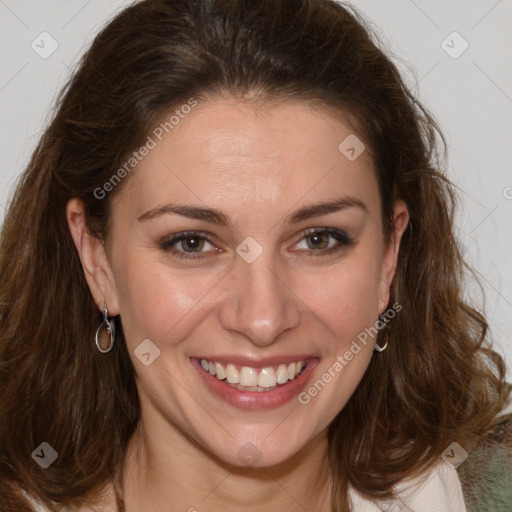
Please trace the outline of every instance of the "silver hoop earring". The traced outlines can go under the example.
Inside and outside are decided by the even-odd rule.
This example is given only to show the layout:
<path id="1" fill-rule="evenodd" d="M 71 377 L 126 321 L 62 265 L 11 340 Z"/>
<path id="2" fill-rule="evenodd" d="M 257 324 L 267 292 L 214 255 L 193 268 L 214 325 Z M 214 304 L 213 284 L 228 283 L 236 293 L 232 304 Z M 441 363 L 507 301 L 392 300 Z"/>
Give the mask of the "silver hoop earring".
<path id="1" fill-rule="evenodd" d="M 374 348 L 374 349 L 380 353 L 384 351 L 388 346 L 388 337 L 387 330 L 386 332 L 387 327 L 386 325 L 389 320 L 385 320 L 385 315 L 379 315 L 379 320 L 383 319 L 384 325 L 384 330 L 385 344 L 381 347 L 376 341 Z M 391 288 L 390 291 L 389 289 L 390 295 L 388 301 L 388 305 L 391 301 L 392 303 Z M 381 300 L 384 300 L 384 297 L 380 297 Z"/>
<path id="2" fill-rule="evenodd" d="M 108 309 L 105 303 L 103 314 L 104 318 L 102 322 L 98 328 L 96 332 L 95 339 L 96 345 L 98 349 L 101 353 L 107 353 L 113 348 L 115 336 L 115 326 L 114 322 L 110 320 L 108 313 Z M 105 349 L 102 348 L 100 341 L 100 333 L 103 326 L 109 334 L 110 341 L 108 347 Z"/>
<path id="3" fill-rule="evenodd" d="M 387 328 L 384 322 L 384 328 L 383 326 L 384 331 L 385 343 L 382 347 L 376 342 L 374 349 L 380 353 L 387 349 L 388 343 L 388 338 L 386 330 Z M 379 321 L 381 317 L 382 319 L 382 315 L 379 315 Z"/>
<path id="4" fill-rule="evenodd" d="M 387 349 L 388 343 L 387 339 L 386 338 L 386 342 L 384 346 L 382 347 L 377 344 L 379 343 L 376 343 L 374 349 L 378 351 L 378 352 L 382 352 Z"/>

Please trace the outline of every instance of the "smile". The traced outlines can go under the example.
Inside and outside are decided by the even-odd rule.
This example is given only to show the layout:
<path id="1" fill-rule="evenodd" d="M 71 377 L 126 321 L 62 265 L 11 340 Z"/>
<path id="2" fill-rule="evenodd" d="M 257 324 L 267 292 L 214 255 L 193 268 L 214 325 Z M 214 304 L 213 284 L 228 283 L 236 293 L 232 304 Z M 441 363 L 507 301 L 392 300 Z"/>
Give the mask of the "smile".
<path id="1" fill-rule="evenodd" d="M 308 364 L 304 361 L 299 361 L 286 364 L 283 363 L 275 366 L 269 366 L 261 368 L 256 368 L 245 366 L 238 366 L 234 364 L 225 364 L 215 361 L 210 361 L 202 358 L 200 361 L 202 369 L 221 381 L 225 381 L 229 384 L 237 389 L 247 391 L 270 391 L 277 388 L 278 385 L 283 385 L 299 376 L 305 369 Z"/>
<path id="2" fill-rule="evenodd" d="M 294 358 L 290 356 L 274 357 L 258 361 L 244 357 L 232 356 L 227 356 L 218 361 L 216 356 L 204 357 L 191 357 L 190 361 L 210 395 L 216 397 L 229 404 L 240 409 L 251 410 L 273 409 L 281 406 L 297 397 L 312 377 L 312 373 L 321 360 L 317 356 L 305 354 Z"/>

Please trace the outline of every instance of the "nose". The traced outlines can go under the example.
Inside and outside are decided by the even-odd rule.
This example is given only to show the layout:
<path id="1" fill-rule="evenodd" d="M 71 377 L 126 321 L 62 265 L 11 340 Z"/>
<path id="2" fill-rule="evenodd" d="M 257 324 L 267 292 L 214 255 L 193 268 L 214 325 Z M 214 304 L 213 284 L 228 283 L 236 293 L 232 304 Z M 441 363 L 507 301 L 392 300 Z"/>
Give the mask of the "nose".
<path id="1" fill-rule="evenodd" d="M 295 294 L 284 270 L 278 268 L 270 258 L 265 257 L 265 251 L 255 262 L 247 263 L 241 259 L 237 261 L 226 286 L 229 286 L 229 291 L 219 310 L 219 321 L 224 329 L 243 336 L 253 344 L 262 347 L 270 345 L 284 332 L 292 329 L 298 325 L 301 318 L 299 297 Z"/>

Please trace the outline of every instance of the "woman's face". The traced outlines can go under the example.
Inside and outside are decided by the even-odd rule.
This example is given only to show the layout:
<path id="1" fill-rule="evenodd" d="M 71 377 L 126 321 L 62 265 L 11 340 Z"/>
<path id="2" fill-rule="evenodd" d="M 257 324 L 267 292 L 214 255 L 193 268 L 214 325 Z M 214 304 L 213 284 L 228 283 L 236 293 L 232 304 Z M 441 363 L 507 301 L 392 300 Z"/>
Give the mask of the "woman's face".
<path id="1" fill-rule="evenodd" d="M 112 280 L 103 286 L 111 316 L 120 314 L 128 348 L 135 367 L 142 408 L 142 421 L 147 432 L 180 437 L 233 465 L 269 466 L 287 460 L 322 433 L 354 392 L 365 371 L 374 352 L 374 339 L 361 344 L 361 333 L 373 326 L 387 306 L 399 239 L 408 219 L 406 209 L 398 203 L 395 210 L 396 243 L 385 244 L 382 235 L 379 190 L 369 154 L 355 144 L 350 126 L 315 110 L 305 103 L 289 103 L 259 111 L 237 100 L 219 99 L 197 104 L 160 142 L 143 158 L 114 202 L 108 254 Z"/>

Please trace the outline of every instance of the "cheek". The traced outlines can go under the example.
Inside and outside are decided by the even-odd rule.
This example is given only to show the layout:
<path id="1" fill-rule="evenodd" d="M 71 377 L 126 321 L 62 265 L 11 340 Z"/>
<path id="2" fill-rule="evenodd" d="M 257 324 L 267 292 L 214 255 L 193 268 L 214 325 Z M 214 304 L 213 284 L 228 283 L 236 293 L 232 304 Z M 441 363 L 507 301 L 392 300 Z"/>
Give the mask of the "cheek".
<path id="1" fill-rule="evenodd" d="M 318 369 L 316 381 L 298 397 L 301 404 L 312 404 L 317 407 L 318 417 L 323 418 L 325 427 L 345 405 L 359 384 L 373 355 L 373 342 L 369 334 L 378 317 L 379 297 L 379 259 L 360 254 L 353 258 L 347 258 L 346 265 L 340 265 L 325 276 L 317 276 L 316 284 L 310 279 L 310 290 L 317 290 L 308 296 L 309 303 L 314 305 L 314 312 L 328 330 L 322 344 L 323 361 Z"/>
<path id="2" fill-rule="evenodd" d="M 189 274 L 179 272 L 140 255 L 135 254 L 125 256 L 116 270 L 116 287 L 121 313 L 122 322 L 127 344 L 132 348 L 144 339 L 149 338 L 160 346 L 165 341 L 166 345 L 173 344 L 173 339 L 179 339 L 178 334 L 182 335 L 193 318 L 204 293 L 205 282 L 195 279 Z"/>
<path id="3" fill-rule="evenodd" d="M 311 310 L 326 323 L 339 342 L 351 340 L 367 327 L 375 322 L 378 316 L 380 275 L 379 261 L 373 257 L 359 253 L 355 254 L 339 265 L 335 266 L 321 274 L 314 274 L 307 277 L 303 289 L 303 296 L 307 297 L 307 304 L 311 306 Z"/>

